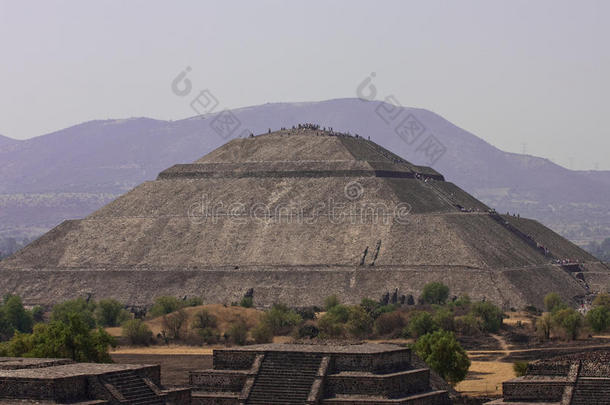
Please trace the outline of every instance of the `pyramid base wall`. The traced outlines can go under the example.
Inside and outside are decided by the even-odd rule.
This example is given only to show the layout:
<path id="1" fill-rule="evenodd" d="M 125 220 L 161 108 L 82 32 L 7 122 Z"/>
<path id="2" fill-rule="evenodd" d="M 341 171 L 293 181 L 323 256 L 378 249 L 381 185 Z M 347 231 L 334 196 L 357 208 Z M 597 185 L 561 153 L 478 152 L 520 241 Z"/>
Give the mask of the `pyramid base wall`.
<path id="1" fill-rule="evenodd" d="M 1 269 L 0 294 L 19 294 L 27 305 L 50 305 L 66 300 L 89 295 L 95 299 L 114 298 L 130 306 L 141 306 L 150 305 L 156 297 L 163 295 L 197 297 L 202 297 L 205 303 L 227 303 L 238 302 L 250 288 L 254 288 L 254 304 L 260 308 L 280 302 L 299 307 L 321 305 L 327 296 L 335 294 L 346 304 L 357 304 L 364 298 L 378 299 L 388 292 L 392 294 L 398 289 L 398 296 L 411 294 L 417 299 L 426 283 L 440 281 L 449 286 L 452 295 L 468 294 L 473 299 L 486 299 L 506 308 L 522 308 L 527 305 L 542 307 L 542 298 L 547 292 L 556 291 L 566 299 L 586 293 L 580 284 L 570 275 L 554 266 L 505 270 L 485 270 L 459 267 L 437 268 L 358 267 L 319 267 L 259 268 L 179 270 L 128 269 L 124 270 L 90 269 L 21 270 Z"/>

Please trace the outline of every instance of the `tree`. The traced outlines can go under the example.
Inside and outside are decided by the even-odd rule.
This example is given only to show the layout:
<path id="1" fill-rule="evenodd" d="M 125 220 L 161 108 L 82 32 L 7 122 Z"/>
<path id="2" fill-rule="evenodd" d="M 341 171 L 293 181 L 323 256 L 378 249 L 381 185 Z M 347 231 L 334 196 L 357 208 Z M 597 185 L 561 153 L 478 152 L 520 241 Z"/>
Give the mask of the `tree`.
<path id="1" fill-rule="evenodd" d="M 547 294 L 544 298 L 544 304 L 546 311 L 550 312 L 554 312 L 555 311 L 566 307 L 566 305 L 561 298 L 558 293 L 554 292 L 552 292 Z"/>
<path id="2" fill-rule="evenodd" d="M 363 337 L 371 333 L 373 324 L 373 319 L 367 312 L 363 307 L 359 306 L 349 307 L 349 313 L 347 325 L 347 331 L 354 336 L 359 337 Z"/>
<path id="3" fill-rule="evenodd" d="M 274 335 L 286 335 L 297 325 L 302 322 L 302 317 L 293 310 L 282 304 L 274 304 L 270 310 L 263 315 L 262 322 L 266 322 L 270 327 Z"/>
<path id="4" fill-rule="evenodd" d="M 95 316 L 94 318 L 95 303 L 92 301 L 88 301 L 81 297 L 73 300 L 69 300 L 59 304 L 57 304 L 53 307 L 51 315 L 51 321 L 59 321 L 69 325 L 69 319 L 71 315 L 76 315 L 80 317 L 82 322 L 92 329 L 96 326 Z"/>
<path id="5" fill-rule="evenodd" d="M 593 330 L 598 333 L 603 332 L 609 328 L 610 324 L 610 311 L 609 307 L 603 306 L 595 306 L 589 311 L 586 316 L 586 320 Z"/>
<path id="6" fill-rule="evenodd" d="M 484 331 L 494 333 L 498 331 L 502 325 L 504 315 L 501 309 L 496 306 L 490 302 L 482 301 L 483 302 L 478 302 L 472 305 L 471 312 L 473 315 L 481 318 L 483 323 L 483 327 Z"/>
<path id="7" fill-rule="evenodd" d="M 44 308 L 38 305 L 33 307 L 31 312 L 34 323 L 40 323 L 44 321 Z"/>
<path id="8" fill-rule="evenodd" d="M 449 331 L 453 331 L 455 326 L 454 325 L 454 315 L 450 308 L 442 307 L 436 310 L 433 316 L 434 322 L 442 329 Z"/>
<path id="9" fill-rule="evenodd" d="M 185 326 L 188 319 L 188 316 L 184 310 L 181 309 L 177 311 L 163 316 L 162 324 L 163 330 L 167 335 L 169 339 L 180 340 L 182 336 L 182 332 Z"/>
<path id="10" fill-rule="evenodd" d="M 568 339 L 573 340 L 577 338 L 580 331 L 583 325 L 582 317 L 577 311 L 572 308 L 565 308 L 556 311 L 552 316 L 553 322 L 556 326 L 564 330 Z"/>
<path id="11" fill-rule="evenodd" d="M 430 304 L 436 304 L 443 305 L 446 301 L 449 296 L 449 287 L 439 282 L 432 282 L 425 285 L 422 292 L 421 298 L 423 302 Z"/>
<path id="12" fill-rule="evenodd" d="M 550 334 L 552 329 L 553 323 L 552 315 L 550 313 L 546 313 L 536 319 L 536 329 L 543 339 L 547 340 L 550 338 Z"/>
<path id="13" fill-rule="evenodd" d="M 431 314 L 427 312 L 422 311 L 418 311 L 413 314 L 410 318 L 407 328 L 409 335 L 416 338 L 433 332 L 439 329 L 439 325 L 435 322 Z"/>
<path id="14" fill-rule="evenodd" d="M 125 322 L 122 327 L 122 336 L 128 339 L 129 343 L 133 345 L 144 345 L 148 346 L 152 340 L 152 333 L 150 329 L 142 320 L 138 319 L 132 319 Z"/>
<path id="15" fill-rule="evenodd" d="M 463 316 L 459 316 L 454 319 L 455 330 L 461 334 L 469 336 L 472 336 L 480 334 L 483 328 L 482 320 L 478 317 L 475 316 L 471 313 L 467 313 L 469 314 Z"/>
<path id="16" fill-rule="evenodd" d="M 230 341 L 235 344 L 240 345 L 245 345 L 247 341 L 247 337 L 248 329 L 247 325 L 243 320 L 239 320 L 230 327 L 227 333 Z"/>
<path id="17" fill-rule="evenodd" d="M 263 322 L 259 322 L 259 323 L 252 331 L 252 337 L 257 344 L 268 343 L 272 342 L 273 338 L 273 332 L 271 328 L 268 324 Z"/>
<path id="18" fill-rule="evenodd" d="M 84 321 L 82 317 L 75 313 L 67 316 L 67 322 L 59 321 L 52 321 L 48 324 L 36 324 L 32 334 L 16 334 L 8 343 L 9 355 L 13 356 L 63 358 L 69 358 L 78 362 L 112 362 L 108 350 L 116 345 L 114 338 L 100 328 L 92 331 Z"/>
<path id="19" fill-rule="evenodd" d="M 368 298 L 363 298 L 361 301 L 360 306 L 372 317 L 373 317 L 377 310 L 381 305 L 379 302 Z"/>
<path id="20" fill-rule="evenodd" d="M 151 308 L 150 312 L 153 317 L 157 317 L 169 314 L 176 311 L 180 309 L 184 306 L 183 302 L 179 301 L 176 297 L 168 296 L 160 296 L 155 299 L 155 302 Z"/>
<path id="21" fill-rule="evenodd" d="M 470 295 L 464 294 L 459 297 L 453 302 L 453 305 L 457 307 L 468 308 L 471 304 L 471 300 L 469 296 Z"/>
<path id="22" fill-rule="evenodd" d="M 375 321 L 374 324 L 374 329 L 377 334 L 381 335 L 385 335 L 394 334 L 399 331 L 403 329 L 405 325 L 405 320 L 403 316 L 398 311 L 381 314 Z"/>
<path id="23" fill-rule="evenodd" d="M 131 318 L 130 314 L 126 311 L 121 303 L 112 299 L 103 299 L 98 302 L 95 312 L 95 315 L 98 325 L 105 327 L 113 327 L 121 325 L 124 322 Z"/>
<path id="24" fill-rule="evenodd" d="M 441 330 L 421 336 L 416 342 L 414 346 L 415 351 L 420 358 L 427 363 L 428 366 L 439 374 L 446 380 L 452 384 L 455 384 L 465 378 L 470 366 L 470 362 L 465 351 L 457 341 L 453 333 Z"/>
<path id="25" fill-rule="evenodd" d="M 191 328 L 196 329 L 212 328 L 212 329 L 217 327 L 217 318 L 213 315 L 209 313 L 206 309 L 202 309 L 194 314 L 192 319 Z"/>
<path id="26" fill-rule="evenodd" d="M 13 330 L 24 333 L 32 332 L 33 320 L 32 314 L 24 308 L 20 297 L 13 295 L 8 295 L 4 297 L 4 303 L 1 310 L 4 314 L 4 322 L 7 322 Z"/>

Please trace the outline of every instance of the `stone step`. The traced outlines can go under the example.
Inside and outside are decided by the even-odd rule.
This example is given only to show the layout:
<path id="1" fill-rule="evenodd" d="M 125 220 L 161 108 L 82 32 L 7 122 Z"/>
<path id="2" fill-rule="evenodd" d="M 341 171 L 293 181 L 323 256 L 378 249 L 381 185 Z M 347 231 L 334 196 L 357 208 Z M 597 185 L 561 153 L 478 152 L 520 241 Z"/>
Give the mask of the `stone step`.
<path id="1" fill-rule="evenodd" d="M 450 405 L 451 401 L 447 392 L 442 390 L 430 391 L 424 393 L 420 393 L 400 398 L 392 398 L 392 399 L 369 396 L 354 396 L 344 395 L 331 398 L 321 400 L 321 405 L 406 405 Z"/>
<path id="2" fill-rule="evenodd" d="M 144 380 L 144 379 L 132 371 L 128 370 L 102 376 L 104 382 L 113 386 L 125 399 L 129 404 L 138 405 L 161 405 L 165 404 L 164 399 L 155 393 Z"/>
<path id="3" fill-rule="evenodd" d="M 322 356 L 305 353 L 270 352 L 265 354 L 251 391 L 246 403 L 270 405 L 279 404 L 304 404 L 308 397 L 322 360 Z"/>

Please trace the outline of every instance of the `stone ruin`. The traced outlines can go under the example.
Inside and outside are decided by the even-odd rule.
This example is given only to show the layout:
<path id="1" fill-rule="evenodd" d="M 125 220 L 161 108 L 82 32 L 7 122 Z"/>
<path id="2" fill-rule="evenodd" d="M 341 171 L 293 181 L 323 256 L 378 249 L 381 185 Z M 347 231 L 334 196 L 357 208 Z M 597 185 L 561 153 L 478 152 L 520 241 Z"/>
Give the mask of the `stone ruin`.
<path id="1" fill-rule="evenodd" d="M 544 295 L 555 290 L 566 300 L 575 300 L 606 289 L 610 281 L 610 269 L 596 258 L 534 220 L 500 215 L 449 181 L 432 168 L 412 164 L 366 138 L 321 129 L 314 124 L 231 141 L 193 163 L 175 165 L 160 173 L 156 180 L 145 182 L 82 220 L 67 220 L 0 264 L 0 294 L 19 294 L 27 305 L 50 305 L 75 297 L 114 298 L 133 308 L 149 305 L 160 295 L 203 297 L 205 303 L 229 303 L 239 301 L 247 288 L 255 288 L 254 305 L 261 308 L 279 302 L 302 307 L 321 305 L 325 297 L 336 294 L 343 303 L 356 304 L 363 298 L 378 298 L 389 292 L 388 301 L 411 302 L 428 282 L 441 281 L 450 287 L 453 295 L 468 294 L 474 300 L 487 299 L 507 309 L 533 305 L 541 309 Z M 579 265 L 562 266 L 567 262 Z"/>
<path id="2" fill-rule="evenodd" d="M 213 369 L 190 372 L 190 384 L 192 388 L 192 403 L 197 405 L 284 404 L 359 405 L 407 404 L 420 405 L 447 405 L 452 403 L 448 391 L 430 387 L 430 369 L 418 367 L 412 361 L 410 349 L 392 345 L 367 344 L 345 345 L 265 344 L 232 349 L 215 350 L 213 356 Z"/>
<path id="3" fill-rule="evenodd" d="M 516 378 L 503 383 L 503 399 L 488 402 L 489 405 L 515 405 L 540 404 L 544 403 L 562 405 L 610 405 L 610 351 L 598 351 L 581 353 L 545 360 L 537 361 L 529 365 L 525 376 Z"/>
<path id="4" fill-rule="evenodd" d="M 117 405 L 121 404 L 144 405 L 177 405 L 190 404 L 190 388 L 164 390 L 160 383 L 160 365 L 139 365 L 76 363 L 67 359 L 50 359 L 8 358 L 0 357 L 0 404 L 78 404 L 85 405 L 102 404 Z"/>

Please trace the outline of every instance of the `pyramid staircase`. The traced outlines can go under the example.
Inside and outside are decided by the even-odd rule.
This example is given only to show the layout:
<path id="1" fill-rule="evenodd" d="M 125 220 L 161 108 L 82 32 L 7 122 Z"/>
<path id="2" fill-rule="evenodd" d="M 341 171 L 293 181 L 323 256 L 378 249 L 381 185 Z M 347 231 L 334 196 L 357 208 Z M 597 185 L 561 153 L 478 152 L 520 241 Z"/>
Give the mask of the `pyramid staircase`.
<path id="1" fill-rule="evenodd" d="M 119 402 L 132 405 L 165 405 L 166 403 L 164 396 L 155 390 L 152 383 L 146 381 L 146 379 L 138 375 L 132 370 L 126 370 L 108 374 L 101 376 L 101 380 L 106 387 L 114 396 L 118 397 Z"/>
<path id="2" fill-rule="evenodd" d="M 256 345 L 239 350 L 231 349 L 214 351 L 214 369 L 190 372 L 190 382 L 193 390 L 192 401 L 194 405 L 300 404 L 341 405 L 403 404 L 422 405 L 446 405 L 451 403 L 447 391 L 430 388 L 430 369 L 411 367 L 411 353 L 409 349 L 387 345 L 355 345 L 343 347 L 319 345 Z"/>
<path id="3" fill-rule="evenodd" d="M 572 398 L 571 405 L 582 405 L 603 404 L 610 405 L 610 378 L 598 377 L 581 377 L 577 381 Z"/>
<path id="4" fill-rule="evenodd" d="M 307 401 L 322 361 L 322 355 L 296 352 L 289 353 L 279 352 L 271 352 L 266 354 L 247 400 L 246 404 L 303 404 Z"/>

